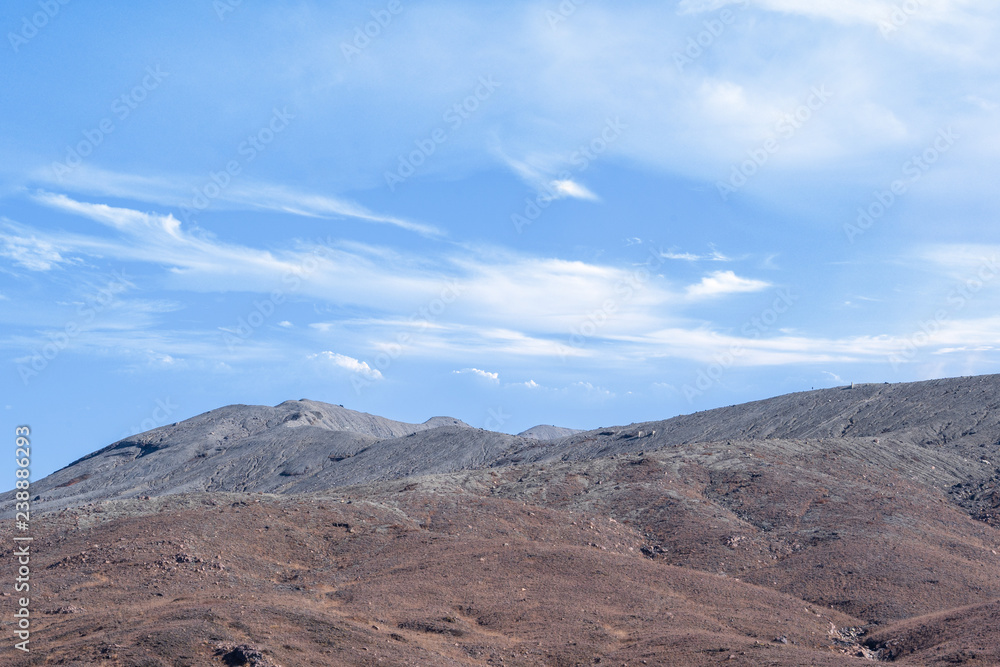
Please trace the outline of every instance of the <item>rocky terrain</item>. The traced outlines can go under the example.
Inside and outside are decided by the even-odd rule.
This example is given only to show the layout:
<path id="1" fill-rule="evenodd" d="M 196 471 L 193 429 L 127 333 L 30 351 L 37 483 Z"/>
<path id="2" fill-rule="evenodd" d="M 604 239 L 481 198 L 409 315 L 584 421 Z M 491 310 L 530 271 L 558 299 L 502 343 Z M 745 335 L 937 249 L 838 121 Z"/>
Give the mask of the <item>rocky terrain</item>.
<path id="1" fill-rule="evenodd" d="M 904 665 L 1000 665 L 1000 404 L 1000 375 L 893 385 L 864 385 L 807 392 L 660 421 L 579 432 L 541 426 L 517 436 L 487 432 L 446 417 L 410 425 L 303 399 L 271 407 L 232 406 L 112 444 L 33 485 L 34 513 L 32 654 L 0 646 L 3 665 L 169 665 L 843 665 L 888 662 Z M 3 613 L 3 633 L 12 633 L 11 613 Z M 12 545 L 6 520 L 3 545 Z M 8 546 L 0 558 L 14 562 Z"/>

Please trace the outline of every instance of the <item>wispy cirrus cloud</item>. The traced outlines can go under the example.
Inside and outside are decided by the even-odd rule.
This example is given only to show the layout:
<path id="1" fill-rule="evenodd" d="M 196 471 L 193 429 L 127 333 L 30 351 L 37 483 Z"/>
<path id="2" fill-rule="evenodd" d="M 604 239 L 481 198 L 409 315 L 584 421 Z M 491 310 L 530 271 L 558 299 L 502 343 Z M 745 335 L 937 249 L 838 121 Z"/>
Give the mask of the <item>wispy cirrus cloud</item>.
<path id="1" fill-rule="evenodd" d="M 48 271 L 68 261 L 60 252 L 58 245 L 44 238 L 40 238 L 31 231 L 6 219 L 1 219 L 0 223 L 4 232 L 0 236 L 0 256 L 10 260 L 16 265 L 31 271 Z"/>
<path id="2" fill-rule="evenodd" d="M 218 195 L 205 202 L 205 209 L 227 210 L 254 209 L 272 210 L 299 216 L 330 219 L 341 218 L 388 225 L 427 236 L 441 236 L 445 233 L 435 226 L 375 212 L 351 200 L 326 194 L 306 192 L 283 185 L 243 180 L 221 189 Z M 30 181 L 52 188 L 105 197 L 113 197 L 171 207 L 181 219 L 199 214 L 203 211 L 193 203 L 191 191 L 198 181 L 184 175 L 150 176 L 116 172 L 85 164 L 58 178 L 50 169 L 37 169 L 30 174 Z"/>
<path id="3" fill-rule="evenodd" d="M 718 10 L 728 6 L 736 6 L 745 9 L 752 4 L 755 9 L 773 12 L 826 19 L 839 24 L 865 23 L 875 25 L 891 19 L 894 11 L 909 14 L 926 13 L 926 19 L 941 20 L 953 19 L 978 3 L 985 8 L 986 4 L 968 0 L 921 0 L 907 11 L 901 8 L 901 3 L 890 0 L 754 0 L 751 4 L 750 0 L 682 0 L 678 4 L 678 14 L 695 14 Z"/>
<path id="4" fill-rule="evenodd" d="M 111 235 L 45 231 L 21 226 L 16 233 L 0 233 L 0 242 L 13 243 L 22 238 L 34 238 L 39 245 L 66 262 L 105 257 L 145 264 L 153 270 L 162 269 L 155 282 L 171 288 L 201 292 L 253 291 L 269 294 L 274 290 L 374 312 L 407 314 L 437 301 L 446 290 L 450 305 L 440 324 L 457 324 L 490 330 L 501 347 L 534 347 L 540 354 L 557 352 L 556 342 L 544 338 L 567 332 L 591 311 L 612 298 L 620 304 L 608 331 L 652 327 L 662 319 L 648 311 L 650 306 L 666 307 L 684 301 L 665 278 L 653 276 L 641 285 L 636 284 L 635 272 L 626 267 L 538 257 L 489 248 L 462 248 L 446 243 L 438 253 L 413 253 L 330 238 L 325 243 L 292 243 L 266 249 L 221 240 L 185 225 L 172 215 L 78 201 L 62 194 L 38 193 L 32 199 L 43 206 L 95 221 L 112 231 Z"/>
<path id="5" fill-rule="evenodd" d="M 834 338 L 778 331 L 769 336 L 750 337 L 731 334 L 716 323 L 686 318 L 685 309 L 719 297 L 758 293 L 772 286 L 769 282 L 739 275 L 733 270 L 711 272 L 687 287 L 663 277 L 649 276 L 643 285 L 630 285 L 634 275 L 627 267 L 531 256 L 492 249 L 448 246 L 436 257 L 359 244 L 335 242 L 320 252 L 307 245 L 268 250 L 220 240 L 191 231 L 173 216 L 78 201 L 61 194 L 38 193 L 35 203 L 101 223 L 112 235 L 46 232 L 10 223 L 0 229 L 0 242 L 9 245 L 12 239 L 31 238 L 45 251 L 34 262 L 76 262 L 111 257 L 161 268 L 172 289 L 204 292 L 238 290 L 268 294 L 288 275 L 302 280 L 297 292 L 304 297 L 347 306 L 364 316 L 315 323 L 293 332 L 283 321 L 274 323 L 286 339 L 269 339 L 266 332 L 233 353 L 221 353 L 222 341 L 192 332 L 150 331 L 157 316 L 171 309 L 151 302 L 143 319 L 98 329 L 74 344 L 82 350 L 124 349 L 138 359 L 153 352 L 185 363 L 220 358 L 231 364 L 243 359 L 287 357 L 288 336 L 297 336 L 291 346 L 303 348 L 341 340 L 355 357 L 328 350 L 308 357 L 367 378 L 382 374 L 357 351 L 390 352 L 403 331 L 409 334 L 404 353 L 449 363 L 479 358 L 520 359 L 570 358 L 595 367 L 641 368 L 648 358 L 667 358 L 706 362 L 736 345 L 742 350 L 737 366 L 881 362 L 911 341 L 906 331 Z M 998 346 L 995 321 L 970 318 L 946 322 L 920 345 L 927 354 L 945 356 L 961 350 L 989 354 Z M 990 245 L 935 247 L 923 252 L 928 264 L 945 273 L 971 266 L 994 249 Z M 593 311 L 610 303 L 614 306 L 584 346 L 567 345 L 571 331 Z M 456 296 L 432 318 L 417 315 L 422 305 L 433 303 L 448 284 Z M 499 373 L 469 365 L 456 372 L 499 383 Z M 698 258 L 716 262 L 725 255 L 714 250 Z M 632 286 L 628 298 L 622 298 L 624 284 Z"/>
<path id="6" fill-rule="evenodd" d="M 440 289 L 439 277 L 418 268 L 424 263 L 420 257 L 398 257 L 393 270 L 385 270 L 383 252 L 356 244 L 343 244 L 332 238 L 329 245 L 307 244 L 292 249 L 270 250 L 219 241 L 210 235 L 190 231 L 172 215 L 78 201 L 64 195 L 42 192 L 32 197 L 39 204 L 96 221 L 118 232 L 117 237 L 32 231 L 36 239 L 64 256 L 113 257 L 122 260 L 169 267 L 167 279 L 176 285 L 199 290 L 253 290 L 269 292 L 277 288 L 285 290 L 294 283 L 299 294 L 321 297 L 339 289 L 346 302 L 366 304 L 425 300 Z"/>
<path id="7" fill-rule="evenodd" d="M 243 207 L 267 209 L 304 216 L 321 218 L 340 217 L 360 220 L 365 222 L 385 224 L 428 236 L 441 236 L 445 233 L 435 226 L 411 221 L 397 217 L 375 213 L 365 207 L 351 201 L 329 196 L 301 192 L 284 186 L 257 184 L 235 189 L 225 195 L 223 202 Z"/>
<path id="8" fill-rule="evenodd" d="M 701 261 L 730 262 L 734 260 L 722 253 L 713 246 L 710 246 L 710 253 L 698 255 L 700 254 L 679 251 L 674 249 L 658 253 L 665 259 L 687 261 L 692 262 Z"/>

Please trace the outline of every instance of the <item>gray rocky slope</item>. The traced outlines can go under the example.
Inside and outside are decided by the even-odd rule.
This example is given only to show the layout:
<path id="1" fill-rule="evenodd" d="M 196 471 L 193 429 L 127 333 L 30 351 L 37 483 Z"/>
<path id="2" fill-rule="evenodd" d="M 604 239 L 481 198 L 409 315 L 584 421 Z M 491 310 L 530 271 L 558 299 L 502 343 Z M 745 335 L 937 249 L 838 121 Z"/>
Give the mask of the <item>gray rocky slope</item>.
<path id="1" fill-rule="evenodd" d="M 275 407 L 234 405 L 213 410 L 187 420 L 128 437 L 84 457 L 32 485 L 32 493 L 42 497 L 34 508 L 46 510 L 116 497 L 152 496 L 191 491 L 251 491 L 296 492 L 370 480 L 394 478 L 416 473 L 443 472 L 490 462 L 516 437 L 473 429 L 457 419 L 437 416 L 421 424 L 409 424 L 314 401 L 287 401 Z"/>
<path id="2" fill-rule="evenodd" d="M 32 485 L 32 493 L 41 496 L 32 508 L 42 511 L 118 497 L 154 496 L 192 491 L 251 491 L 297 493 L 433 473 L 561 460 L 591 460 L 616 455 L 681 447 L 695 443 L 734 440 L 778 444 L 840 439 L 874 460 L 886 457 L 886 465 L 899 466 L 901 461 L 925 460 L 936 484 L 978 484 L 981 490 L 1000 480 L 1000 469 L 994 467 L 1000 440 L 1000 374 L 901 384 L 874 384 L 804 392 L 652 422 L 592 430 L 546 440 L 563 432 L 555 427 L 537 427 L 517 436 L 476 429 L 454 418 L 438 417 L 421 424 L 408 424 L 308 400 L 288 401 L 275 407 L 235 405 L 214 410 L 188 420 L 121 440 L 81 459 Z"/>
<path id="3" fill-rule="evenodd" d="M 555 426 L 551 425 L 538 425 L 517 434 L 522 437 L 534 439 L 541 441 L 549 441 L 565 437 L 582 432 L 581 430 Z"/>
<path id="4" fill-rule="evenodd" d="M 651 422 L 593 430 L 510 453 L 503 458 L 505 463 L 552 460 L 589 459 L 617 453 L 631 453 L 701 442 L 733 440 L 864 438 L 874 441 L 886 438 L 909 447 L 944 448 L 961 456 L 977 460 L 1000 443 L 1000 374 L 903 383 L 867 384 L 803 392 Z"/>

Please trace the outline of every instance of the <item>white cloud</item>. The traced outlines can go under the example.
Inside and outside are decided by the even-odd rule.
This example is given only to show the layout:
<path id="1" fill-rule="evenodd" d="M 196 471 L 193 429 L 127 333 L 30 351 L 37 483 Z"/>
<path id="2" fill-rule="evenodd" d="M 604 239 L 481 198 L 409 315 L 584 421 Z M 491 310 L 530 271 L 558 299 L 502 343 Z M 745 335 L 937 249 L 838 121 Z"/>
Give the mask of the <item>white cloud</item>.
<path id="1" fill-rule="evenodd" d="M 774 198 L 802 200 L 784 176 L 823 170 L 823 191 L 867 177 L 886 179 L 885 160 L 896 161 L 902 149 L 923 150 L 919 145 L 941 118 L 981 113 L 977 128 L 964 123 L 970 136 L 991 137 L 978 143 L 984 155 L 963 165 L 965 173 L 982 173 L 997 155 L 995 111 L 972 102 L 959 115 L 951 102 L 974 90 L 985 99 L 993 99 L 993 62 L 986 55 L 995 35 L 995 13 L 984 1 L 926 0 L 886 49 L 876 25 L 900 0 L 765 0 L 730 4 L 711 0 L 682 2 L 681 13 L 715 11 L 725 4 L 750 7 L 683 73 L 673 66 L 673 56 L 702 31 L 706 16 L 677 17 L 677 3 L 637 4 L 611 8 L 592 4 L 552 31 L 536 6 L 516 3 L 501 11 L 475 5 L 447 7 L 435 4 L 412 8 L 410 29 L 380 36 L 381 50 L 366 50 L 363 66 L 346 62 L 335 46 L 337 20 L 318 20 L 308 28 L 289 15 L 303 41 L 289 54 L 298 84 L 312 91 L 310 113 L 296 121 L 303 135 L 329 141 L 318 149 L 337 158 L 323 162 L 323 179 L 346 190 L 342 183 L 381 185 L 383 171 L 450 106 L 468 94 L 468 84 L 487 69 L 507 84 L 434 154 L 426 168 L 451 178 L 490 167 L 497 157 L 483 146 L 503 145 L 511 169 L 539 190 L 557 178 L 574 153 L 599 135 L 604 118 L 619 114 L 629 127 L 599 160 L 624 161 L 674 175 L 711 182 L 728 177 L 731 166 L 760 144 L 776 122 L 775 114 L 793 112 L 814 85 L 829 83 L 836 98 L 772 159 L 748 190 L 779 182 Z M 392 224 L 428 225 L 366 210 L 334 192 L 296 192 L 283 185 L 249 183 L 241 176 L 212 206 L 262 207 L 308 215 L 345 215 Z M 72 171 L 63 187 L 88 187 L 106 194 L 159 197 L 159 203 L 175 206 L 201 184 L 193 178 L 108 178 L 86 163 Z M 365 114 L 352 114 L 333 102 L 343 94 L 358 99 L 382 99 L 384 120 L 374 128 Z M 904 36 L 906 46 L 935 42 L 971 50 L 973 61 L 928 56 L 916 48 L 898 48 Z M 301 182 L 297 157 L 316 147 L 298 145 L 298 152 L 268 154 L 276 173 L 289 172 L 287 183 Z M 260 73 L 259 86 L 287 91 L 290 84 L 262 66 L 275 55 L 264 48 L 247 67 Z M 448 74 L 427 85 L 427 58 L 449 63 Z M 926 87 L 948 91 L 956 80 L 967 82 L 959 93 L 928 97 L 920 92 Z M 769 44 L 786 34 L 808 35 L 771 54 Z M 205 118 L 205 132 L 219 132 L 222 119 Z M 582 189 L 590 173 L 573 172 L 571 181 Z M 429 26 L 457 27 L 448 33 L 432 33 Z M 498 49 L 494 35 L 504 34 L 504 49 Z M 930 70 L 933 80 L 912 78 Z M 803 26 L 802 16 L 820 19 Z M 965 179 L 969 188 L 982 179 Z"/>
<path id="2" fill-rule="evenodd" d="M 514 159 L 498 148 L 494 148 L 494 153 L 500 160 L 504 164 L 527 184 L 539 193 L 543 193 L 551 199 L 573 198 L 591 201 L 600 201 L 599 197 L 585 186 L 573 179 L 566 170 L 568 161 L 565 156 L 544 154 L 532 152 L 523 160 Z"/>
<path id="3" fill-rule="evenodd" d="M 426 270 L 427 259 L 414 255 L 407 257 L 378 248 L 329 239 L 329 245 L 311 244 L 294 250 L 272 251 L 218 241 L 209 235 L 190 231 L 173 216 L 76 201 L 62 194 L 40 193 L 32 198 L 40 204 L 95 220 L 119 232 L 120 236 L 113 238 L 32 231 L 38 239 L 59 248 L 62 253 L 71 252 L 98 257 L 111 257 L 169 267 L 172 286 L 205 291 L 249 290 L 270 293 L 277 289 L 286 294 L 293 292 L 326 299 L 332 294 L 339 294 L 351 303 L 368 305 L 378 303 L 390 306 L 401 303 L 427 302 L 440 292 L 447 277 Z"/>
<path id="4" fill-rule="evenodd" d="M 915 253 L 917 260 L 927 262 L 955 278 L 974 278 L 981 273 L 992 281 L 1000 271 L 1000 245 L 988 244 L 966 243 L 968 244 L 940 244 L 920 249 Z"/>
<path id="5" fill-rule="evenodd" d="M 377 213 L 355 202 L 329 195 L 303 192 L 286 186 L 256 182 L 242 182 L 223 189 L 217 197 L 209 201 L 209 209 L 265 209 L 303 216 L 321 218 L 337 217 L 391 225 L 427 236 L 439 236 L 444 233 L 434 226 L 415 222 L 394 216 Z M 59 188 L 88 194 L 124 198 L 176 208 L 180 211 L 187 209 L 196 216 L 201 212 L 194 206 L 190 192 L 196 184 L 186 177 L 175 175 L 168 177 L 148 177 L 105 170 L 89 165 L 82 165 L 58 178 L 47 169 L 37 170 L 30 175 L 34 181 Z"/>
<path id="6" fill-rule="evenodd" d="M 104 223 L 113 233 L 89 236 L 8 227 L 0 239 L 33 238 L 65 259 L 71 253 L 85 257 L 125 259 L 170 268 L 164 273 L 173 288 L 200 291 L 240 290 L 270 294 L 288 275 L 302 280 L 296 292 L 339 308 L 344 304 L 358 309 L 355 318 L 311 324 L 307 333 L 317 342 L 335 339 L 356 349 L 390 350 L 405 332 L 407 354 L 461 364 L 487 354 L 540 359 L 570 358 L 595 367 L 640 366 L 650 359 L 669 357 L 709 363 L 737 345 L 744 351 L 734 363 L 744 365 L 884 361 L 908 343 L 905 337 L 884 334 L 827 339 L 781 330 L 772 338 L 749 339 L 727 334 L 713 324 L 685 319 L 683 310 L 714 296 L 757 292 L 770 286 L 768 282 L 742 277 L 731 271 L 715 271 L 685 289 L 672 285 L 664 276 L 649 276 L 625 298 L 616 288 L 635 280 L 635 272 L 609 265 L 526 256 L 485 248 L 447 246 L 440 254 L 401 252 L 355 244 L 332 245 L 325 254 L 315 255 L 311 246 L 273 251 L 226 243 L 191 231 L 171 216 L 74 201 L 66 196 L 42 193 L 36 202 Z M 148 349 L 180 361 L 217 358 L 222 342 L 203 333 L 141 331 L 153 323 L 109 309 L 108 324 L 73 343 L 77 349 L 116 349 L 140 359 Z M 922 356 L 965 348 L 984 353 L 997 344 L 995 321 L 971 320 L 950 322 L 921 345 Z M 992 245 L 940 246 L 922 252 L 928 266 L 967 276 L 995 250 Z M 262 336 L 220 356 L 231 362 L 256 358 L 278 358 L 291 352 Z M 381 372 L 354 358 L 325 351 L 322 359 L 336 367 L 379 378 Z M 600 322 L 579 346 L 571 343 L 571 334 L 586 323 Z M 465 367 L 462 371 L 499 383 L 498 373 Z M 31 340 L 7 338 L 0 345 L 30 350 Z M 143 312 L 163 313 L 168 306 L 151 303 Z M 310 257 L 316 261 L 312 270 L 302 269 Z M 722 255 L 713 249 L 706 259 Z"/>
<path id="7" fill-rule="evenodd" d="M 292 328 L 295 326 L 289 321 L 285 320 L 278 323 L 279 328 L 280 327 L 287 328 Z"/>
<path id="8" fill-rule="evenodd" d="M 540 350 L 557 351 L 556 341 L 541 341 L 534 335 L 565 334 L 611 300 L 614 310 L 601 332 L 614 333 L 662 325 L 663 307 L 684 302 L 684 295 L 673 292 L 665 278 L 656 275 L 639 278 L 637 271 L 622 267 L 517 254 L 490 248 L 443 246 L 442 252 L 408 252 L 329 239 L 326 245 L 303 245 L 297 248 L 268 250 L 219 241 L 212 236 L 190 230 L 173 216 L 77 201 L 60 194 L 40 193 L 33 198 L 42 205 L 95 220 L 114 230 L 117 235 L 83 235 L 25 230 L 63 253 L 138 262 L 167 268 L 167 283 L 171 288 L 201 291 L 275 291 L 320 299 L 328 303 L 363 307 L 428 320 L 419 309 L 439 309 L 434 321 L 441 323 L 462 323 L 494 332 L 509 331 L 500 337 L 509 345 L 520 335 L 519 346 L 530 342 Z"/>
<path id="9" fill-rule="evenodd" d="M 710 246 L 710 252 L 704 255 L 700 255 L 688 252 L 680 252 L 673 249 L 658 254 L 665 259 L 680 260 L 693 262 L 696 261 L 704 261 L 727 262 L 734 261 L 730 258 L 719 251 L 713 246 Z"/>
<path id="10" fill-rule="evenodd" d="M 473 358 L 488 354 L 545 359 L 562 358 L 581 358 L 593 356 L 593 350 L 587 348 L 567 346 L 564 333 L 557 336 L 552 334 L 535 336 L 508 328 L 492 327 L 483 327 L 455 322 L 437 323 L 425 328 L 421 323 L 404 322 L 386 323 L 381 328 L 371 321 L 370 337 L 384 337 L 384 341 L 373 343 L 377 349 L 388 350 L 399 337 L 400 331 L 408 329 L 413 332 L 407 343 L 407 350 L 425 357 L 445 359 Z"/>
<path id="11" fill-rule="evenodd" d="M 593 385 L 592 383 L 583 381 L 572 383 L 568 389 L 571 391 L 583 391 L 588 397 L 611 398 L 615 396 L 614 392 L 599 386 Z"/>
<path id="12" fill-rule="evenodd" d="M 179 363 L 183 363 L 183 360 L 179 360 L 172 356 L 172 355 L 160 353 L 153 350 L 147 350 L 147 363 L 152 367 L 173 367 Z"/>
<path id="13" fill-rule="evenodd" d="M 683 296 L 674 292 L 665 278 L 622 267 L 548 258 L 537 258 L 498 253 L 491 257 L 462 258 L 459 263 L 468 273 L 459 307 L 475 322 L 488 326 L 505 328 L 506 322 L 517 323 L 518 328 L 535 333 L 565 334 L 578 327 L 595 312 L 605 310 L 610 303 L 612 311 L 602 318 L 602 332 L 633 330 L 638 327 L 651 326 L 662 318 L 666 308 L 683 300 Z"/>
<path id="14" fill-rule="evenodd" d="M 584 186 L 568 178 L 563 180 L 555 180 L 551 182 L 552 190 L 560 196 L 595 201 L 599 200 L 599 197 Z"/>
<path id="15" fill-rule="evenodd" d="M 714 117 L 730 123 L 745 118 L 749 113 L 758 114 L 762 111 L 758 105 L 750 105 L 746 91 L 743 86 L 732 81 L 720 80 L 704 80 L 701 85 L 698 92 L 702 100 L 703 108 Z"/>
<path id="16" fill-rule="evenodd" d="M 193 233 L 171 216 L 74 201 L 68 197 L 43 193 L 35 198 L 39 203 L 96 220 L 115 230 L 118 236 L 53 235 L 62 246 L 84 255 L 110 257 L 168 267 L 168 283 L 172 288 L 199 291 L 254 291 L 270 295 L 276 288 L 333 305 L 363 309 L 357 319 L 310 323 L 309 330 L 318 342 L 335 338 L 359 349 L 389 350 L 405 331 L 407 352 L 428 358 L 451 359 L 497 354 L 515 357 L 598 359 L 599 341 L 632 343 L 683 323 L 683 309 L 700 298 L 759 291 L 769 286 L 767 282 L 740 277 L 731 271 L 712 272 L 699 283 L 679 291 L 664 277 L 613 266 L 520 255 L 492 249 L 448 246 L 445 254 L 408 254 L 378 247 L 334 242 L 330 247 L 265 250 L 220 242 L 212 237 Z M 571 333 L 599 321 L 582 345 L 571 344 Z M 613 347 L 611 358 L 622 358 L 621 348 Z M 714 250 L 704 257 L 716 260 L 723 255 Z"/>
<path id="17" fill-rule="evenodd" d="M 490 372 L 474 368 L 465 368 L 465 369 L 453 371 L 454 374 L 473 374 L 494 383 L 499 383 L 499 375 L 495 372 Z"/>
<path id="18" fill-rule="evenodd" d="M 329 351 L 324 351 L 317 354 L 310 355 L 308 358 L 323 361 L 356 374 L 361 375 L 369 379 L 378 380 L 383 378 L 382 373 L 377 369 L 371 368 L 368 364 L 352 357 Z"/>
<path id="19" fill-rule="evenodd" d="M 262 208 L 310 217 L 341 217 L 352 218 L 368 222 L 387 224 L 428 236 L 440 236 L 444 233 L 434 226 L 410 221 L 398 217 L 378 214 L 356 203 L 329 196 L 305 193 L 281 186 L 262 184 L 257 184 L 226 191 L 221 199 L 230 203 L 253 208 Z"/>
<path id="20" fill-rule="evenodd" d="M 765 281 L 740 277 L 732 271 L 716 271 L 703 278 L 700 283 L 688 286 L 687 291 L 688 296 L 694 298 L 709 298 L 722 295 L 755 292 L 768 288 L 772 285 Z"/>
<path id="21" fill-rule="evenodd" d="M 754 9 L 826 19 L 841 24 L 865 23 L 875 25 L 885 21 L 890 21 L 894 11 L 898 11 L 902 3 L 891 0 L 753 0 Z M 736 6 L 746 9 L 751 5 L 750 0 L 682 0 L 678 5 L 678 13 L 683 14 L 701 13 L 718 10 L 727 6 Z M 904 16 L 912 16 L 922 11 L 937 16 L 950 14 L 969 4 L 968 0 L 920 0 L 915 11 L 904 12 Z"/>
<path id="22" fill-rule="evenodd" d="M 683 252 L 669 251 L 661 254 L 661 256 L 666 259 L 689 261 L 697 261 L 702 259 L 701 256 L 691 253 Z"/>
<path id="23" fill-rule="evenodd" d="M 17 227 L 5 220 L 5 227 L 10 230 L 7 234 L 0 231 L 0 256 L 12 260 L 15 264 L 32 271 L 48 271 L 67 261 L 62 255 L 58 246 L 49 240 L 41 239 L 30 233 L 18 232 Z"/>

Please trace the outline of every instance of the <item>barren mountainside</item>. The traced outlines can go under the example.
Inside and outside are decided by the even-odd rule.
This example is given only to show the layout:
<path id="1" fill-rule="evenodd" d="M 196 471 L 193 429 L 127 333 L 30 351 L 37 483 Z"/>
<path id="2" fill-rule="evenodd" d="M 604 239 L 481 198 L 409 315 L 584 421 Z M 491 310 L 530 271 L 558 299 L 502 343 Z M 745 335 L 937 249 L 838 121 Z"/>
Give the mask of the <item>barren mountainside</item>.
<path id="1" fill-rule="evenodd" d="M 905 665 L 1000 665 L 1000 431 L 1000 375 L 891 385 L 875 384 L 805 392 L 658 421 L 577 432 L 540 426 L 518 436 L 483 431 L 446 417 L 408 425 L 312 401 L 291 401 L 272 407 L 231 406 L 112 444 L 32 486 L 39 495 L 35 550 L 39 577 L 37 639 L 50 663 L 90 665 L 702 665 L 843 665 L 888 662 Z M 4 648 L 3 664 L 37 664 Z"/>
<path id="2" fill-rule="evenodd" d="M 979 464 L 987 449 L 1000 441 L 1000 375 L 902 384 L 869 384 L 805 392 L 660 421 L 585 431 L 541 425 L 515 436 L 475 429 L 456 419 L 438 416 L 421 424 L 407 424 L 315 401 L 287 401 L 275 407 L 233 405 L 122 440 L 79 460 L 34 485 L 41 498 L 38 509 L 51 509 L 100 499 L 196 491 L 302 492 L 413 475 L 559 459 L 583 460 L 617 454 L 650 451 L 706 441 L 847 438 L 887 439 L 882 445 L 870 447 L 872 457 L 895 456 L 889 441 L 920 450 L 943 448 L 948 458 L 940 467 L 955 474 L 941 476 L 941 483 L 990 479 L 994 471 Z"/>

